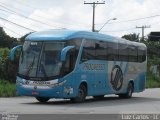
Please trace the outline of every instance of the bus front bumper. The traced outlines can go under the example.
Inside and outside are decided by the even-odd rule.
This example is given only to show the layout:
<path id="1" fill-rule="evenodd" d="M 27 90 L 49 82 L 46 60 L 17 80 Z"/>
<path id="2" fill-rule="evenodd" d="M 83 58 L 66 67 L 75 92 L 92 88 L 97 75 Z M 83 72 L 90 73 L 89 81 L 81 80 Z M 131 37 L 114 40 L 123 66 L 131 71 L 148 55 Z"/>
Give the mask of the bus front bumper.
<path id="1" fill-rule="evenodd" d="M 63 96 L 62 91 L 62 87 L 51 88 L 43 89 L 38 87 L 40 86 L 33 87 L 35 86 L 29 86 L 31 87 L 26 86 L 28 87 L 24 86 L 16 85 L 16 91 L 17 95 L 25 96 L 29 96 L 42 97 L 57 98 L 61 98 Z"/>
<path id="2" fill-rule="evenodd" d="M 23 79 L 22 79 L 18 77 L 16 81 L 16 91 L 17 95 L 26 96 L 44 97 L 55 98 L 62 98 L 63 96 L 63 84 L 66 82 L 62 81 L 64 82 L 60 82 L 58 83 L 58 81 L 59 80 L 55 80 L 54 82 L 56 83 L 53 84 L 54 83 L 50 84 L 51 82 L 49 81 L 42 81 L 36 82 Z M 57 81 L 57 82 L 56 82 L 55 81 Z"/>

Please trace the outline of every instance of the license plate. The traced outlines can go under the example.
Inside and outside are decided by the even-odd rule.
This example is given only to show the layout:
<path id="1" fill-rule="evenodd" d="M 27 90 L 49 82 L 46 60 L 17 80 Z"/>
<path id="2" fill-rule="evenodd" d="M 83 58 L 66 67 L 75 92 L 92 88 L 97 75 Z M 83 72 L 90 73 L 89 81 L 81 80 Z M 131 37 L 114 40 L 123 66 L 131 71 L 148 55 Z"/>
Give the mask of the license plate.
<path id="1" fill-rule="evenodd" d="M 39 95 L 39 92 L 32 92 L 32 95 Z"/>

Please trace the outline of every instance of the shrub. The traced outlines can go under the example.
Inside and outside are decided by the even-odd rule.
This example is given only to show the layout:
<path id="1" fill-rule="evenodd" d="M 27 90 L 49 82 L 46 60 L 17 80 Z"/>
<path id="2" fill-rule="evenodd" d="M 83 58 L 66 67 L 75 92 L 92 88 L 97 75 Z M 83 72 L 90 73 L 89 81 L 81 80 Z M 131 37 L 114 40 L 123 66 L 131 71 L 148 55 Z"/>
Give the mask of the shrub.
<path id="1" fill-rule="evenodd" d="M 2 79 L 9 80 L 11 82 L 15 82 L 16 78 L 16 76 L 18 69 L 18 64 L 20 51 L 16 52 L 15 59 L 14 61 L 11 61 L 9 55 L 10 57 L 10 50 L 7 48 L 0 48 L 0 78 Z"/>
<path id="2" fill-rule="evenodd" d="M 11 83 L 5 80 L 0 80 L 0 97 L 11 97 L 16 96 L 16 85 L 13 83 Z"/>

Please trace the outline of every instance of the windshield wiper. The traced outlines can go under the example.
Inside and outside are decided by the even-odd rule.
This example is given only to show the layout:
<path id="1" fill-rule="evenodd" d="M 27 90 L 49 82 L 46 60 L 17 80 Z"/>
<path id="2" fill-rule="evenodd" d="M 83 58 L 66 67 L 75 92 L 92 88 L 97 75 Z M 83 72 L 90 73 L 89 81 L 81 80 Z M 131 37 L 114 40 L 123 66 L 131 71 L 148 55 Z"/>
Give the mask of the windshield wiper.
<path id="1" fill-rule="evenodd" d="M 22 63 L 24 58 L 24 54 L 22 49 L 21 56 L 21 65 Z"/>
<path id="2" fill-rule="evenodd" d="M 41 64 L 42 68 L 42 70 L 44 74 L 45 79 L 49 79 L 48 78 L 46 71 L 44 67 L 44 64 Z"/>
<path id="3" fill-rule="evenodd" d="M 33 67 L 35 59 L 35 54 L 33 60 L 30 64 L 29 67 L 29 69 L 27 71 L 25 75 L 28 76 L 30 72 L 30 71 Z"/>

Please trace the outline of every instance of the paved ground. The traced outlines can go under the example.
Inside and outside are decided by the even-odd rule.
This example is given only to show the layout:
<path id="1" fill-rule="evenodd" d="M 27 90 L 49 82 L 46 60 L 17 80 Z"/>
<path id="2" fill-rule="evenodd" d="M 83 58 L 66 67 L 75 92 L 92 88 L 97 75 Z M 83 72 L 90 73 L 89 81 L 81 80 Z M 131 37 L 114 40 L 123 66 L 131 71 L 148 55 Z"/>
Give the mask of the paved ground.
<path id="1" fill-rule="evenodd" d="M 155 88 L 157 89 L 146 89 L 144 92 L 140 93 L 135 93 L 133 94 L 133 98 L 129 99 L 120 99 L 116 96 L 114 95 L 110 96 L 106 96 L 103 100 L 94 100 L 94 99 L 90 97 L 83 103 L 72 103 L 68 100 L 55 99 L 51 99 L 48 103 L 42 104 L 37 102 L 35 98 L 29 97 L 20 97 L 4 98 L 0 98 L 0 112 L 14 113 L 23 114 L 87 114 L 111 114 L 132 113 L 160 113 L 160 88 Z"/>

